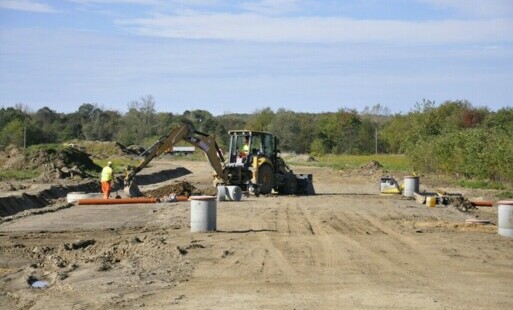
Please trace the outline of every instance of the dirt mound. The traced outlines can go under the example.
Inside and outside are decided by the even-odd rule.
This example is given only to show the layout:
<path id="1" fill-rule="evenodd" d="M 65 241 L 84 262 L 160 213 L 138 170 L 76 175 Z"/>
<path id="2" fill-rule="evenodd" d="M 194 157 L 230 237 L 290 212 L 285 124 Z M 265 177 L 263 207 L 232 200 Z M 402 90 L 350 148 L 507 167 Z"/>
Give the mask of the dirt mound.
<path id="1" fill-rule="evenodd" d="M 4 192 L 15 191 L 23 190 L 29 187 L 28 185 L 23 183 L 24 182 L 11 181 L 9 182 L 0 182 L 0 192 Z"/>
<path id="2" fill-rule="evenodd" d="M 155 197 L 159 198 L 168 196 L 172 194 L 183 196 L 202 195 L 203 193 L 190 183 L 186 182 L 181 182 L 169 185 L 161 187 L 157 189 L 144 192 L 145 195 L 151 197 Z"/>
<path id="3" fill-rule="evenodd" d="M 24 167 L 24 160 L 23 151 L 13 145 L 9 145 L 6 150 L 7 155 L 7 159 L 3 165 L 2 167 L 5 169 L 23 169 Z"/>
<path id="4" fill-rule="evenodd" d="M 102 158 L 100 159 L 107 158 L 113 156 L 120 156 L 125 154 L 121 148 L 114 142 L 106 141 L 79 141 L 70 145 L 90 154 L 95 158 Z"/>
<path id="5" fill-rule="evenodd" d="M 307 154 L 302 154 L 288 153 L 284 153 L 283 156 L 286 162 L 317 162 L 317 160 L 313 157 Z"/>
<path id="6" fill-rule="evenodd" d="M 372 160 L 370 163 L 360 166 L 360 169 L 375 169 L 373 170 L 381 169 L 383 166 L 376 160 Z"/>
<path id="7" fill-rule="evenodd" d="M 119 142 L 115 142 L 116 146 L 126 154 L 133 155 L 138 155 L 144 152 L 145 150 L 145 148 L 141 146 L 137 145 L 131 145 L 127 147 L 122 144 Z"/>
<path id="8" fill-rule="evenodd" d="M 355 169 L 353 173 L 354 175 L 363 176 L 371 176 L 375 180 L 384 172 L 383 167 L 377 160 L 371 160 L 369 163 L 362 165 L 357 169 Z"/>
<path id="9" fill-rule="evenodd" d="M 99 158 L 108 158 L 114 156 L 122 156 L 124 155 L 137 156 L 146 150 L 144 147 L 139 145 L 134 145 L 126 146 L 121 143 L 117 141 L 75 141 L 69 144 L 69 145 L 82 150 L 88 153 L 93 154 L 94 157 Z"/>
<path id="10" fill-rule="evenodd" d="M 77 148 L 44 145 L 30 148 L 24 151 L 17 149 L 11 149 L 9 153 L 9 158 L 2 167 L 5 169 L 16 169 L 20 170 L 24 169 L 33 170 L 39 169 L 43 170 L 42 181 L 46 181 L 54 179 L 71 178 L 78 177 L 83 178 L 92 176 L 87 172 L 98 172 L 102 169 L 92 161 L 88 154 Z"/>
<path id="11" fill-rule="evenodd" d="M 380 162 L 376 160 L 371 160 L 369 163 L 361 165 L 358 167 L 353 168 L 345 169 L 340 173 L 348 177 L 364 177 L 368 178 L 373 182 L 379 182 L 382 175 L 387 173 L 387 169 L 383 169 L 383 167 Z"/>

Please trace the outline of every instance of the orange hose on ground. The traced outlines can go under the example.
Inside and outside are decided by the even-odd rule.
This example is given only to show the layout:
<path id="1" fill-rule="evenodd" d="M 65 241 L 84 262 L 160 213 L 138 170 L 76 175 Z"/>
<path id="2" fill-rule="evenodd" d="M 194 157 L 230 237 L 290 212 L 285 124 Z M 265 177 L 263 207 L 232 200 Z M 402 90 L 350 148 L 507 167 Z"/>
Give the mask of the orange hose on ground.
<path id="1" fill-rule="evenodd" d="M 185 201 L 188 201 L 189 197 L 185 196 L 176 196 L 177 201 L 183 201 L 181 202 Z"/>
<path id="2" fill-rule="evenodd" d="M 472 205 L 476 206 L 485 207 L 492 207 L 494 203 L 493 201 L 471 201 Z"/>
<path id="3" fill-rule="evenodd" d="M 78 201 L 78 205 L 97 205 L 118 204 L 126 204 L 147 203 L 154 203 L 158 202 L 158 199 L 156 198 L 138 197 L 140 198 L 132 198 L 110 199 L 102 199 L 104 198 L 96 199 L 79 199 Z"/>

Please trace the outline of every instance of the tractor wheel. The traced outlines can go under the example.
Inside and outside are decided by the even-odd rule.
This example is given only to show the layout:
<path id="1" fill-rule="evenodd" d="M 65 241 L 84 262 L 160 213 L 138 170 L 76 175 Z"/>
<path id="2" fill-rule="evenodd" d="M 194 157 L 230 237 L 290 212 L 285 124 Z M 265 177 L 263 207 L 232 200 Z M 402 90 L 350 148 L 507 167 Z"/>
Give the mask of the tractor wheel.
<path id="1" fill-rule="evenodd" d="M 273 184 L 273 177 L 274 177 L 272 169 L 270 165 L 267 164 L 263 165 L 259 168 L 258 178 L 258 182 L 260 185 L 260 194 L 265 195 L 271 193 L 272 188 Z"/>

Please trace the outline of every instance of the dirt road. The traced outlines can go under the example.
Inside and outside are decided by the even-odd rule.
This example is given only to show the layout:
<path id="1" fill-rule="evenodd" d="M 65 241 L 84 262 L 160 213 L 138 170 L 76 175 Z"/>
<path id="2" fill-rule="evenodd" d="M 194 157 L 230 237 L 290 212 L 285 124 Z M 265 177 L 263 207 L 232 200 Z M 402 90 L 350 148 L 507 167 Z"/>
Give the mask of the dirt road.
<path id="1" fill-rule="evenodd" d="M 51 213 L 26 217 L 0 224 L 0 307 L 28 309 L 109 309 L 143 307 L 154 309 L 392 309 L 513 309 L 513 240 L 497 235 L 495 226 L 465 226 L 465 219 L 472 216 L 448 207 L 427 208 L 411 200 L 379 196 L 377 184 L 368 177 L 347 177 L 342 173 L 323 168 L 300 168 L 296 172 L 314 174 L 316 196 L 249 197 L 240 202 L 218 202 L 217 233 L 189 233 L 189 204 L 184 202 L 143 205 L 101 206 L 78 206 Z M 198 187 L 209 186 L 209 164 L 185 161 L 172 163 L 193 171 L 177 179 L 191 182 Z M 482 208 L 474 215 L 496 222 L 496 210 Z M 42 289 L 30 288 L 26 280 L 48 280 L 50 287 Z"/>

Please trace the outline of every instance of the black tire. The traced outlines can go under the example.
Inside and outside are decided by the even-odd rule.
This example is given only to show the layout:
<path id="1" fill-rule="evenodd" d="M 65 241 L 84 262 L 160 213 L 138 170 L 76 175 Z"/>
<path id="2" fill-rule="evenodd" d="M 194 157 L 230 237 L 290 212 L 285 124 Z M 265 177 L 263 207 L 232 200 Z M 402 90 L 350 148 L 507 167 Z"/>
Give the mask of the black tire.
<path id="1" fill-rule="evenodd" d="M 259 185 L 260 183 L 259 193 L 263 195 L 265 195 L 271 193 L 271 192 L 273 185 L 274 174 L 270 165 L 266 164 L 263 164 L 259 169 L 258 180 Z"/>

